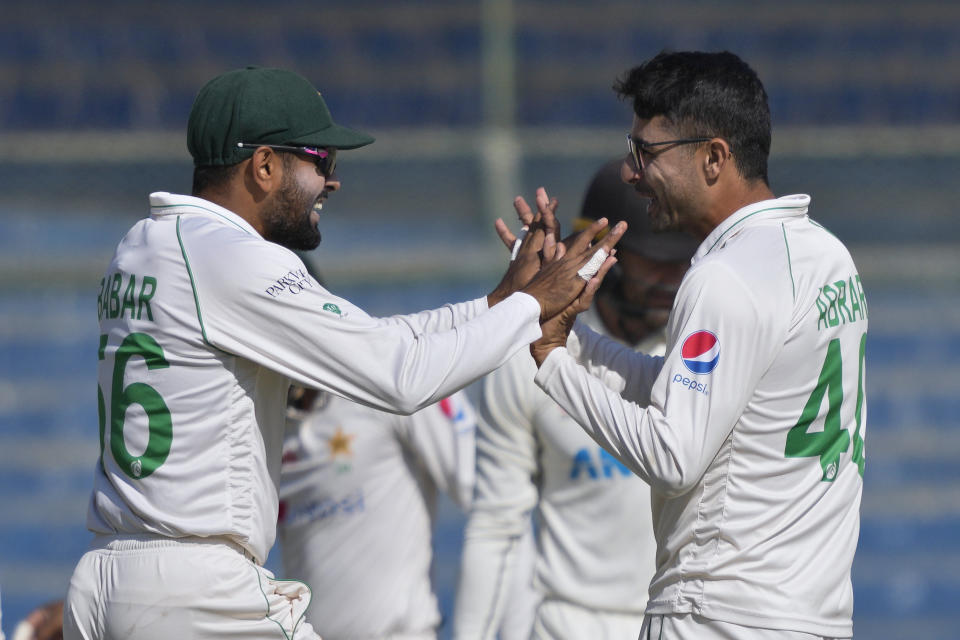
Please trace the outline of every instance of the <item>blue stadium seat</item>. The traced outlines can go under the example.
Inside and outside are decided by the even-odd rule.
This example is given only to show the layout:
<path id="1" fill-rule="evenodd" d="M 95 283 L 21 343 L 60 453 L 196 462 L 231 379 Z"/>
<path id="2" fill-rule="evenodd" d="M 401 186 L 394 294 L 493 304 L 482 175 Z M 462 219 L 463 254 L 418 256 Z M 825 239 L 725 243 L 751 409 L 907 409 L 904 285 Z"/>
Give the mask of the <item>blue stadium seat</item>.
<path id="1" fill-rule="evenodd" d="M 134 114 L 134 100 L 130 88 L 122 86 L 102 87 L 88 84 L 79 100 L 76 110 L 70 112 L 66 119 L 66 124 L 71 127 L 86 128 L 121 129 L 129 128 L 133 122 Z"/>
<path id="2" fill-rule="evenodd" d="M 52 126 L 62 126 L 60 115 L 63 110 L 63 98 L 61 89 L 52 86 L 40 87 L 22 85 L 14 88 L 12 92 L 0 99 L 0 113 L 2 113 L 2 126 L 6 129 L 31 129 L 48 128 Z"/>

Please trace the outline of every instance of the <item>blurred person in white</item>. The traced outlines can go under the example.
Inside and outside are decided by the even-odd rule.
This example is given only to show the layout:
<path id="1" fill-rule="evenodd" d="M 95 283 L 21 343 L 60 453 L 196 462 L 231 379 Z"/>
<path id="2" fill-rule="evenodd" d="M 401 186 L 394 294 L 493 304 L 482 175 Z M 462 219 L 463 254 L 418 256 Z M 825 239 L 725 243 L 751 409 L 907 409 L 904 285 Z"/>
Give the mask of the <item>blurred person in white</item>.
<path id="1" fill-rule="evenodd" d="M 609 257 L 587 280 L 579 273 L 600 250 L 610 251 L 624 229 L 616 228 L 595 247 L 591 240 L 606 224 L 602 220 L 566 245 L 556 245 L 553 211 L 544 191 L 537 194 L 539 215 L 501 281 L 488 296 L 416 314 L 376 318 L 315 282 L 293 250 L 313 250 L 320 243 L 319 216 L 328 197 L 343 186 L 335 174 L 337 152 L 372 143 L 371 136 L 335 124 L 321 95 L 308 80 L 289 70 L 251 67 L 220 74 L 199 90 L 187 126 L 187 146 L 194 160 L 193 195 L 151 193 L 149 217 L 136 222 L 119 243 L 103 278 L 95 307 L 99 318 L 98 394 L 100 454 L 95 465 L 86 527 L 96 535 L 72 575 L 63 612 L 65 638 L 163 640 L 174 638 L 318 638 L 303 613 L 312 598 L 307 586 L 292 580 L 279 581 L 261 565 L 276 537 L 279 480 L 287 394 L 291 383 L 331 392 L 380 409 L 409 414 L 435 403 L 497 367 L 542 334 L 539 325 L 588 289 L 595 289 L 616 258 Z"/>
<path id="2" fill-rule="evenodd" d="M 587 436 L 561 408 L 533 383 L 537 364 L 525 350 L 482 380 L 477 441 L 477 489 L 465 532 L 464 550 L 454 618 L 455 639 L 462 640 L 495 638 L 503 616 L 516 605 L 504 585 L 514 579 L 521 541 L 534 513 L 537 529 L 533 590 L 541 597 L 531 637 L 600 640 L 636 637 L 642 625 L 648 584 L 655 567 L 655 543 L 651 524 L 650 487 Z M 582 229 L 600 217 L 629 223 L 618 245 L 617 262 L 599 289 L 593 307 L 584 314 L 584 321 L 598 332 L 647 353 L 663 354 L 664 329 L 674 297 L 697 244 L 691 236 L 675 232 L 653 233 L 646 212 L 646 199 L 620 178 L 621 158 L 605 163 L 591 179 L 573 229 Z M 611 377 L 614 390 L 623 388 Z"/>
<path id="3" fill-rule="evenodd" d="M 771 137 L 767 95 L 757 74 L 732 52 L 663 52 L 625 73 L 614 89 L 633 103 L 634 116 L 622 169 L 623 178 L 651 198 L 648 213 L 657 228 L 679 228 L 701 241 L 679 290 L 668 322 L 666 356 L 655 357 L 628 350 L 572 321 L 589 304 L 589 294 L 544 326 L 544 337 L 530 347 L 539 368 L 535 380 L 589 435 L 651 485 L 658 559 L 641 637 L 710 640 L 816 640 L 853 637 L 851 569 L 858 539 L 866 420 L 864 362 L 868 314 L 861 278 L 845 245 L 808 216 L 809 195 L 774 196 L 766 176 Z M 618 393 L 604 384 L 602 376 L 612 372 L 626 381 Z M 572 326 L 576 339 L 565 340 Z"/>
<path id="4" fill-rule="evenodd" d="M 18 623 L 12 635 L 10 640 L 63 640 L 63 600 L 54 600 L 37 607 Z M 0 634 L 0 640 L 2 640 L 2 634 Z"/>
<path id="5" fill-rule="evenodd" d="M 438 492 L 444 492 L 460 509 L 468 509 L 473 496 L 476 413 L 463 390 L 409 416 L 386 413 L 326 393 L 292 387 L 281 470 L 279 525 L 278 530 L 285 574 L 301 577 L 316 593 L 306 613 L 323 640 L 435 640 L 442 621 L 432 577 L 433 540 Z"/>

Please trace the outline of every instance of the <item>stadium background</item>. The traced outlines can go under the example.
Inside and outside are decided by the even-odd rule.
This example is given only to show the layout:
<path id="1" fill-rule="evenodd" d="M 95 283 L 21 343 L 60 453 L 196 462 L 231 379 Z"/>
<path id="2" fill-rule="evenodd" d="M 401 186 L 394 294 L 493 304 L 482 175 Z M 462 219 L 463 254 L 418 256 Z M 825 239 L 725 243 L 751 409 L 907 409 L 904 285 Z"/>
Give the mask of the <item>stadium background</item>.
<path id="1" fill-rule="evenodd" d="M 747 2 L 571 0 L 275 1 L 268 6 L 248 0 L 169 1 L 4 0 L 0 37 L 0 576 L 5 631 L 37 604 L 62 595 L 72 567 L 88 542 L 83 519 L 97 443 L 94 369 L 97 283 L 118 238 L 146 209 L 146 194 L 153 190 L 188 191 L 191 168 L 183 141 L 185 123 L 194 92 L 215 73 L 248 64 L 291 67 L 321 87 L 337 120 L 375 133 L 377 144 L 342 156 L 343 191 L 331 198 L 320 224 L 325 240 L 314 255 L 331 288 L 377 314 L 406 312 L 487 293 L 504 265 L 490 221 L 511 214 L 510 199 L 544 185 L 561 200 L 562 218 L 574 215 L 591 172 L 605 159 L 621 154 L 631 112 L 609 90 L 615 75 L 662 48 L 733 49 L 757 68 L 770 94 L 774 125 L 771 179 L 775 193 L 812 193 L 811 215 L 849 244 L 862 273 L 870 306 L 867 461 L 860 546 L 854 569 L 857 637 L 871 639 L 956 639 L 960 622 L 960 435 L 954 425 L 960 409 L 960 237 L 955 209 L 960 184 L 960 3 L 880 0 Z M 438 536 L 436 569 L 444 612 L 450 614 L 463 519 L 444 504 Z"/>

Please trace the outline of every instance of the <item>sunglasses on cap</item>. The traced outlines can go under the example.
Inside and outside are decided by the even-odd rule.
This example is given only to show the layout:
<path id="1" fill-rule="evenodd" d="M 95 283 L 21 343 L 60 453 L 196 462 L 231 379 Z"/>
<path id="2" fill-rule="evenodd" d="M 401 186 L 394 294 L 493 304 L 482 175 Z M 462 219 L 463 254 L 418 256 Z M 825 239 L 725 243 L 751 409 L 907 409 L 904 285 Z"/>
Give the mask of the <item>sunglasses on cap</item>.
<path id="1" fill-rule="evenodd" d="M 335 170 L 336 164 L 337 150 L 334 148 L 323 148 L 307 146 L 278 145 L 272 144 L 259 144 L 239 142 L 236 145 L 241 148 L 252 148 L 265 147 L 276 150 L 297 153 L 315 162 L 320 173 L 327 178 L 331 177 Z"/>

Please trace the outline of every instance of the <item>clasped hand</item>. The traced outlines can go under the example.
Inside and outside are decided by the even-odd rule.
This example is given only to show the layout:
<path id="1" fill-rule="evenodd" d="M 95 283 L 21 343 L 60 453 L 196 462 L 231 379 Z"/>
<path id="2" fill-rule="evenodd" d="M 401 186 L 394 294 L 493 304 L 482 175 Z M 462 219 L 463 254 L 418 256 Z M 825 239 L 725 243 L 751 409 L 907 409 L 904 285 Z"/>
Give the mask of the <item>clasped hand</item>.
<path id="1" fill-rule="evenodd" d="M 616 261 L 614 246 L 626 230 L 627 224 L 621 221 L 596 244 L 593 239 L 607 226 L 607 218 L 601 218 L 579 233 L 559 241 L 560 227 L 555 215 L 558 204 L 556 198 L 549 198 L 544 188 L 538 188 L 535 200 L 537 208 L 536 214 L 521 196 L 514 200 L 514 207 L 520 221 L 528 231 L 520 243 L 519 249 L 498 286 L 487 299 L 491 305 L 516 291 L 522 291 L 536 298 L 540 304 L 542 337 L 530 346 L 538 366 L 553 348 L 564 345 L 577 314 L 588 308 L 605 275 Z M 600 249 L 609 254 L 595 274 L 587 279 L 578 273 Z M 501 218 L 494 224 L 498 235 L 509 250 L 513 250 L 518 238 Z"/>

